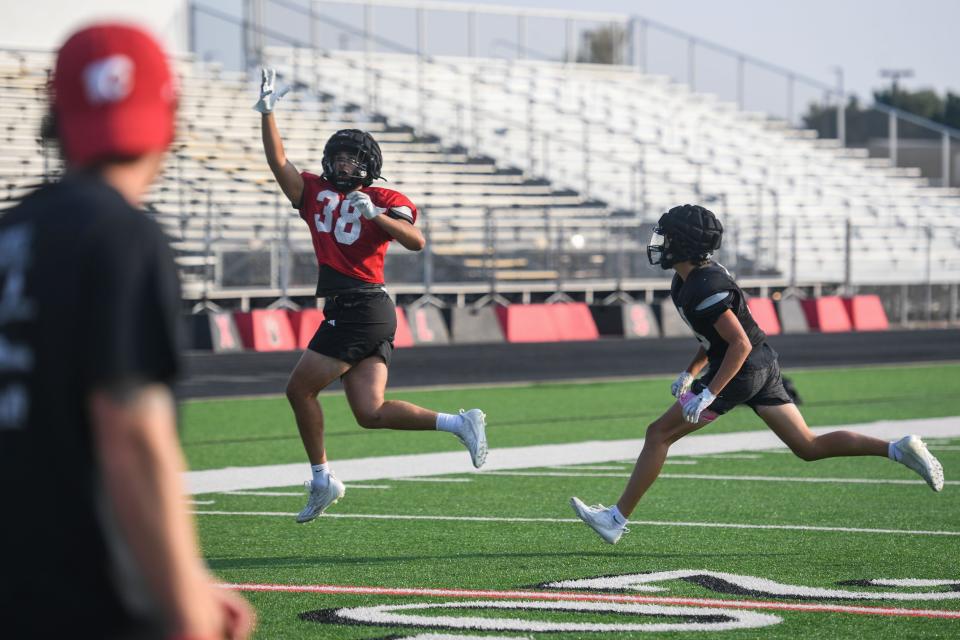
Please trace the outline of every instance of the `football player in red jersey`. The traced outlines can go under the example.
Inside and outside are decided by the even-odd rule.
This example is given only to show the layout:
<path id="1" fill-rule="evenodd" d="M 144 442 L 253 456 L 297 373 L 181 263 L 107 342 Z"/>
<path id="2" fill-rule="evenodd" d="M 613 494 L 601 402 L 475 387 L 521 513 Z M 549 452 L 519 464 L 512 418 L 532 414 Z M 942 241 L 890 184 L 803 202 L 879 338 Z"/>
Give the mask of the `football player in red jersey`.
<path id="1" fill-rule="evenodd" d="M 396 327 L 396 309 L 384 286 L 383 265 L 388 244 L 395 240 L 408 250 L 421 251 L 426 241 L 415 225 L 418 210 L 406 196 L 394 190 L 371 186 L 380 176 L 382 157 L 380 147 L 370 134 L 353 128 L 334 132 L 324 147 L 321 175 L 298 171 L 286 156 L 273 111 L 276 103 L 288 90 L 275 91 L 275 70 L 263 69 L 260 98 L 253 108 L 261 113 L 262 136 L 267 162 L 281 189 L 309 227 L 319 267 L 316 295 L 325 299 L 324 320 L 290 376 L 286 390 L 314 476 L 308 484 L 309 502 L 296 518 L 301 523 L 313 520 L 344 495 L 344 484 L 329 471 L 324 443 L 324 416 L 317 398 L 319 392 L 340 377 L 350 406 L 361 427 L 375 429 L 451 431 L 468 448 L 474 467 L 483 466 L 486 456 L 485 414 L 477 408 L 455 414 L 438 413 L 403 401 L 383 400 Z"/>
<path id="2" fill-rule="evenodd" d="M 665 413 L 648 426 L 642 449 L 629 480 L 616 505 L 607 508 L 602 505 L 588 506 L 574 496 L 570 502 L 576 514 L 608 543 L 615 544 L 626 530 L 627 519 L 660 473 L 670 446 L 681 438 L 701 428 L 741 404 L 749 406 L 798 457 L 810 461 L 843 456 L 882 456 L 901 463 L 919 474 L 934 491 L 941 491 L 944 483 L 942 466 L 918 436 L 912 435 L 890 442 L 852 431 L 840 430 L 818 435 L 811 431 L 784 387 L 777 355 L 749 311 L 746 296 L 724 267 L 708 258 L 720 245 L 724 228 L 712 212 L 698 205 L 680 205 L 661 216 L 648 249 L 649 263 L 675 271 L 670 296 L 679 313 L 702 345 L 690 364 L 670 387 L 677 400 Z"/>

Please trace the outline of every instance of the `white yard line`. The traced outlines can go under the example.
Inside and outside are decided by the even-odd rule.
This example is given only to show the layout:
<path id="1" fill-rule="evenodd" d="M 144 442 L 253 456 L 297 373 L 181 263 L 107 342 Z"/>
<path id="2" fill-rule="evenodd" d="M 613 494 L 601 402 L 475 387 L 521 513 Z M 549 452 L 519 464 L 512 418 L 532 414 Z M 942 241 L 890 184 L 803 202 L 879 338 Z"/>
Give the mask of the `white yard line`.
<path id="1" fill-rule="evenodd" d="M 289 491 L 256 491 L 239 490 L 223 492 L 224 495 L 257 496 L 268 497 L 298 497 L 302 498 L 306 496 L 306 491 L 300 491 L 293 492 Z M 348 484 L 344 486 L 349 489 L 372 489 L 381 490 L 392 489 L 391 485 Z"/>
<path id="2" fill-rule="evenodd" d="M 619 472 L 629 471 L 630 468 L 623 465 L 565 465 L 563 466 L 548 466 L 543 468 L 566 471 L 621 471 Z"/>
<path id="3" fill-rule="evenodd" d="M 926 483 L 918 477 L 914 479 L 879 479 L 857 478 L 817 477 L 787 477 L 743 475 L 695 474 L 682 474 L 660 473 L 658 478 L 674 479 L 747 481 L 813 483 L 841 484 L 922 485 Z M 519 477 L 533 477 L 620 478 L 628 478 L 631 473 L 577 473 L 575 468 L 568 471 L 497 471 L 487 472 L 486 475 Z M 946 481 L 945 485 L 958 485 L 960 481 Z"/>
<path id="4" fill-rule="evenodd" d="M 630 524 L 637 527 L 646 526 L 774 530 L 856 533 L 883 534 L 900 534 L 930 536 L 960 536 L 960 531 L 938 530 L 916 530 L 840 527 L 799 525 L 778 525 L 742 523 L 688 522 L 631 520 Z M 434 521 L 488 523 L 533 523 L 556 524 L 582 523 L 578 518 L 542 518 L 520 517 L 466 516 L 416 515 L 394 514 L 349 514 L 325 513 L 322 518 L 369 520 L 404 521 Z M 248 512 L 240 511 L 223 511 L 197 510 L 192 513 L 201 516 L 224 516 L 275 517 L 294 518 L 296 513 L 261 511 Z"/>
<path id="5" fill-rule="evenodd" d="M 708 457 L 711 459 L 718 459 L 749 460 L 761 459 L 763 456 L 756 454 L 711 454 L 704 457 Z"/>
<path id="6" fill-rule="evenodd" d="M 472 482 L 472 478 L 457 478 L 435 477 L 410 477 L 406 478 L 393 478 L 398 481 L 415 482 L 446 483 L 467 483 Z"/>
<path id="7" fill-rule="evenodd" d="M 523 469 L 536 465 L 556 466 L 615 462 L 636 455 L 642 447 L 643 439 L 631 439 L 491 449 L 483 471 L 473 471 L 466 451 L 334 460 L 332 465 L 341 481 L 352 482 Z M 309 475 L 309 468 L 305 460 L 301 463 L 220 469 L 186 472 L 186 485 L 190 494 L 196 494 L 300 485 Z M 693 456 L 710 454 L 781 449 L 785 446 L 772 432 L 764 430 L 719 434 L 696 434 L 683 438 L 670 449 L 673 456 Z M 960 417 L 878 422 L 814 428 L 813 433 L 821 434 L 843 429 L 891 440 L 911 433 L 926 437 L 946 438 L 960 436 Z"/>

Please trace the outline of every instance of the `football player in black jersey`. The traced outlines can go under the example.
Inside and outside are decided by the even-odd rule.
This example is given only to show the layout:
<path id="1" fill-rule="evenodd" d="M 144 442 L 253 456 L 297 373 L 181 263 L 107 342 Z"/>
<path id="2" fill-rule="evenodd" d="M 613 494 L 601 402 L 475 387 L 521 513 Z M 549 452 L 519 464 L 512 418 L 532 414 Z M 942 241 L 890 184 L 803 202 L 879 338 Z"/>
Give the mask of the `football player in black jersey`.
<path id="1" fill-rule="evenodd" d="M 871 455 L 888 457 L 918 472 L 935 492 L 943 488 L 942 467 L 916 435 L 889 442 L 850 431 L 837 431 L 818 436 L 810 430 L 783 385 L 777 354 L 766 342 L 766 337 L 749 312 L 745 295 L 724 267 L 708 258 L 721 245 L 723 227 L 712 212 L 695 204 L 675 207 L 661 217 L 648 250 L 650 263 L 675 272 L 671 288 L 671 299 L 701 345 L 693 360 L 670 387 L 677 400 L 664 414 L 648 426 L 643 447 L 630 478 L 615 507 L 588 506 L 575 497 L 570 500 L 575 512 L 608 543 L 616 543 L 624 532 L 627 520 L 644 494 L 658 477 L 671 444 L 743 403 L 752 408 L 767 425 L 799 458 L 809 461 L 833 457 Z"/>

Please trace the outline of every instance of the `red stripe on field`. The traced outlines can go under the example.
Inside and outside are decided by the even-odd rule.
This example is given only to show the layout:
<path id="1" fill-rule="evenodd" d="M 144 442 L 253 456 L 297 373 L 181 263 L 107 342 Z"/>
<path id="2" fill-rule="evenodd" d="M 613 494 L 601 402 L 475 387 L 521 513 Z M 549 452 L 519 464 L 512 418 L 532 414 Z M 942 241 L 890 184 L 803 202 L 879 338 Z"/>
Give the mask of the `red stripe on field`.
<path id="1" fill-rule="evenodd" d="M 716 607 L 736 609 L 754 609 L 842 613 L 867 615 L 960 619 L 960 610 L 940 610 L 908 609 L 887 607 L 797 603 L 691 598 L 679 598 L 618 594 L 591 594 L 556 591 L 513 591 L 378 587 L 339 585 L 290 585 L 241 583 L 237 584 L 222 584 L 226 588 L 242 591 L 312 593 L 366 595 L 475 598 L 515 600 L 581 601 Z"/>

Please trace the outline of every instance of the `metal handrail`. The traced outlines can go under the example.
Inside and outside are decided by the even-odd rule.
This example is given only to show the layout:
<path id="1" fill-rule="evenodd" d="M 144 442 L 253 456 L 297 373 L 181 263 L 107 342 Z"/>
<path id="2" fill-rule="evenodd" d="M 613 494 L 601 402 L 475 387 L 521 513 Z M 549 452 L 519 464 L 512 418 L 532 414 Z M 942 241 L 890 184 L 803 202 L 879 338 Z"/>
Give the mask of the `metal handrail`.
<path id="1" fill-rule="evenodd" d="M 960 139 L 960 129 L 941 124 L 929 119 L 880 102 L 875 102 L 872 106 L 872 108 L 884 113 L 891 114 L 909 123 L 945 134 L 952 138 Z"/>

